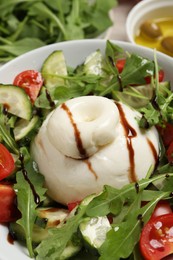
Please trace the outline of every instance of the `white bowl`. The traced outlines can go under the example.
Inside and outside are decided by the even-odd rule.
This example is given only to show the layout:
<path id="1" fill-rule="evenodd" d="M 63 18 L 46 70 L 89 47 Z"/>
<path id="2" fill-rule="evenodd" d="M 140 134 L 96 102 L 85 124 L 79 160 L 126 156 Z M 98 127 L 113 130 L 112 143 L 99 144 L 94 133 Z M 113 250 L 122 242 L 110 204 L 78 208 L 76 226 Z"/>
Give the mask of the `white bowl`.
<path id="1" fill-rule="evenodd" d="M 128 40 L 132 43 L 135 44 L 134 36 L 143 22 L 147 20 L 156 18 L 173 17 L 173 0 L 143 0 L 133 7 L 129 13 L 126 20 L 126 31 Z"/>
<path id="2" fill-rule="evenodd" d="M 0 83 L 6 83 L 4 84 L 12 83 L 15 75 L 24 70 L 29 69 L 35 69 L 39 70 L 44 60 L 52 51 L 57 50 L 63 50 L 68 65 L 72 66 L 76 66 L 84 61 L 84 60 L 89 54 L 99 48 L 103 52 L 104 52 L 106 41 L 104 40 L 94 39 L 96 40 L 81 40 L 66 42 L 59 43 L 50 45 L 34 50 L 19 57 L 13 60 L 0 68 Z M 16 242 L 12 245 L 7 241 L 8 231 L 7 227 L 3 225 L 0 225 L 0 260 L 7 260 L 11 259 L 24 260 L 28 260 L 30 259 L 25 248 L 21 246 Z M 116 41 L 112 41 L 126 50 L 126 51 L 136 53 L 143 56 L 153 59 L 153 52 L 151 49 L 135 45 L 125 42 Z M 173 64 L 172 59 L 168 56 L 158 52 L 157 58 L 160 65 L 165 71 L 166 79 L 173 83 L 173 73 L 172 75 L 173 68 Z"/>

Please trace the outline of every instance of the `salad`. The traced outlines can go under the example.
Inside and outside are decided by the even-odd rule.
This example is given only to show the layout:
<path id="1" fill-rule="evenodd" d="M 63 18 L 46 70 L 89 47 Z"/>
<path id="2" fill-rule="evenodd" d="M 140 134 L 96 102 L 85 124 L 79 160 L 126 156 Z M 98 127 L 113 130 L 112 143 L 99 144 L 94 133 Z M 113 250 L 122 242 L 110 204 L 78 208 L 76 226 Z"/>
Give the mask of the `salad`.
<path id="1" fill-rule="evenodd" d="M 0 102 L 1 106 L 0 121 L 0 152 L 1 156 L 0 173 L 0 223 L 7 223 L 11 237 L 26 246 L 30 257 L 40 260 L 53 259 L 104 259 L 108 260 L 129 259 L 146 259 L 155 260 L 161 259 L 173 253 L 172 240 L 173 215 L 172 210 L 173 164 L 173 95 L 169 81 L 164 80 L 164 72 L 157 62 L 157 57 L 155 53 L 152 61 L 133 53 L 131 54 L 107 40 L 104 56 L 98 49 L 94 52 L 75 68 L 68 67 L 63 52 L 58 50 L 50 54 L 44 62 L 40 71 L 31 70 L 23 71 L 14 78 L 13 84 L 0 84 Z M 105 184 L 102 189 L 75 200 L 59 201 L 52 195 L 46 181 L 49 172 L 42 173 L 38 159 L 42 157 L 36 158 L 38 150 L 33 149 L 34 142 L 38 141 L 39 134 L 46 121 L 57 109 L 82 98 L 93 99 L 101 99 L 116 107 L 125 106 L 135 113 L 135 121 L 142 134 L 154 130 L 155 143 L 151 145 L 155 160 L 145 171 L 144 176 L 129 181 L 121 187 Z M 128 140 L 130 145 L 129 136 L 133 137 L 134 133 L 132 127 L 128 134 Z M 57 190 L 63 188 L 68 195 L 68 189 L 61 184 Z M 76 161 L 87 160 L 88 156 L 76 159 Z M 39 140 L 40 147 L 44 146 L 43 139 Z M 45 165 L 50 163 L 46 160 Z M 157 143 L 159 148 L 157 152 Z"/>

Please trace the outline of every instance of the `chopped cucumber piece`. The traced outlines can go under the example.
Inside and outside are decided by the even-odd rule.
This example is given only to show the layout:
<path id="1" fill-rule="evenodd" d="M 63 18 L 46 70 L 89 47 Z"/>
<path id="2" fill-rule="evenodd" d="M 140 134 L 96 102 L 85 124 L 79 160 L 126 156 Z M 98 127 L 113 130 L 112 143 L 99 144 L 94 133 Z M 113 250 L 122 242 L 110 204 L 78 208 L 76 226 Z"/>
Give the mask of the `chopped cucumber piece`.
<path id="1" fill-rule="evenodd" d="M 162 82 L 160 82 L 158 86 L 159 90 L 159 91 L 162 95 L 166 97 L 168 94 L 167 90 L 168 91 L 171 89 L 170 82 L 166 81 Z"/>
<path id="2" fill-rule="evenodd" d="M 39 117 L 38 116 L 34 116 L 30 121 L 24 119 L 20 119 L 16 124 L 14 130 L 14 136 L 16 141 L 20 140 L 21 139 L 27 135 L 33 130 L 34 130 L 39 121 Z"/>
<path id="3" fill-rule="evenodd" d="M 42 73 L 44 79 L 44 83 L 46 87 L 50 90 L 54 89 L 55 87 L 64 85 L 64 79 L 60 76 L 66 76 L 67 74 L 67 68 L 64 55 L 62 51 L 58 50 L 50 54 L 46 60 L 45 60 L 41 69 L 41 73 Z"/>
<path id="4" fill-rule="evenodd" d="M 122 102 L 132 107 L 137 109 L 143 107 L 147 105 L 152 98 L 154 94 L 154 90 L 155 91 L 153 86 L 149 84 L 145 84 L 147 85 L 143 85 L 132 87 L 130 87 L 124 88 L 123 92 L 117 91 L 116 90 L 113 94 L 115 99 L 116 98 Z"/>
<path id="5" fill-rule="evenodd" d="M 90 194 L 92 195 L 89 195 L 82 200 L 78 207 L 79 209 L 83 209 L 82 208 L 87 206 L 95 197 L 97 195 L 93 194 Z"/>
<path id="6" fill-rule="evenodd" d="M 30 119 L 32 115 L 32 105 L 28 95 L 25 93 L 24 89 L 21 88 L 16 86 L 10 85 L 6 85 L 0 84 L 0 104 L 3 104 L 8 110 L 8 112 L 26 120 L 30 120 Z"/>
<path id="7" fill-rule="evenodd" d="M 26 238 L 24 230 L 21 225 L 20 225 L 15 222 L 11 222 L 9 228 L 10 234 L 16 239 L 21 242 L 25 244 L 26 242 Z M 49 235 L 48 229 L 45 229 L 37 225 L 34 225 L 32 235 L 32 241 L 33 245 L 38 245 L 42 240 L 47 238 Z"/>
<path id="8" fill-rule="evenodd" d="M 103 70 L 103 58 L 102 54 L 100 50 L 98 50 L 94 52 L 87 57 L 84 63 L 83 70 L 86 74 L 102 75 L 104 73 Z"/>
<path id="9" fill-rule="evenodd" d="M 74 241 L 69 241 L 67 244 L 67 245 L 61 255 L 58 259 L 61 260 L 69 259 L 70 258 L 77 254 L 81 249 L 82 248 L 82 244 L 78 241 L 78 243 L 72 242 Z"/>
<path id="10" fill-rule="evenodd" d="M 87 245 L 88 245 L 92 248 L 98 249 L 103 243 L 105 241 L 107 232 L 111 229 L 111 226 L 107 217 L 105 216 L 103 217 L 85 218 L 80 224 L 79 228 L 83 238 Z"/>
<path id="11" fill-rule="evenodd" d="M 142 85 L 131 87 L 133 86 L 130 86 L 126 88 L 124 88 L 123 92 L 117 91 L 115 91 L 113 92 L 114 98 L 119 100 L 136 109 L 146 106 L 150 101 L 153 98 L 155 91 L 154 85 L 150 84 L 145 84 L 147 85 Z M 166 81 L 164 82 L 160 82 L 159 85 L 159 92 L 164 96 L 168 95 L 167 94 L 167 90 L 171 89 L 170 88 L 170 83 Z"/>

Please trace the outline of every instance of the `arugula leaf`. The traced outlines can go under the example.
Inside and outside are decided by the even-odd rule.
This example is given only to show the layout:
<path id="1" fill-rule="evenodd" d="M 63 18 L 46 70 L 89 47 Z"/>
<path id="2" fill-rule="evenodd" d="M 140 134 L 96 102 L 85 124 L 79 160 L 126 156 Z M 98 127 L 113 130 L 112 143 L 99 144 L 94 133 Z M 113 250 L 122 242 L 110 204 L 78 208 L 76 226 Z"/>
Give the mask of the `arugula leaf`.
<path id="1" fill-rule="evenodd" d="M 17 195 L 17 204 L 22 216 L 21 217 L 17 222 L 17 223 L 21 225 L 24 230 L 26 238 L 26 242 L 29 253 L 31 257 L 34 257 L 34 254 L 32 246 L 32 232 L 34 224 L 35 221 L 37 216 L 36 214 L 36 210 L 35 210 L 38 205 L 38 201 L 35 200 L 39 199 L 39 203 L 43 201 L 45 197 L 44 196 L 46 190 L 43 186 L 44 179 L 42 175 L 41 176 L 37 170 L 36 169 L 35 164 L 31 159 L 30 161 L 26 163 L 25 168 L 18 172 L 17 171 L 16 178 L 16 183 L 14 186 L 15 191 L 16 189 Z"/>
<path id="2" fill-rule="evenodd" d="M 3 108 L 1 106 L 0 117 L 0 136 L 1 142 L 2 140 L 13 153 L 18 155 L 19 151 L 18 147 L 13 137 L 12 136 L 10 130 L 11 132 L 11 124 L 13 124 L 13 120 L 15 121 L 15 117 L 11 117 L 14 119 L 9 120 L 6 115 L 4 115 L 3 111 L 2 113 Z"/>

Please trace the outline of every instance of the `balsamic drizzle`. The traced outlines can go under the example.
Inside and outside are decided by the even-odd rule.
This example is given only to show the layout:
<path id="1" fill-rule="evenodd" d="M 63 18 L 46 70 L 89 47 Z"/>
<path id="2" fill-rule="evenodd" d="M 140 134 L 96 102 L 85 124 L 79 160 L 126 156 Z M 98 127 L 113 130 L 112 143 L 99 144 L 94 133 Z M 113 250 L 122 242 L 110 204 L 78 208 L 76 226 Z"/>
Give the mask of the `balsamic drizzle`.
<path id="1" fill-rule="evenodd" d="M 9 106 L 7 104 L 3 104 L 2 114 L 3 113 L 6 117 L 8 114 Z"/>
<path id="2" fill-rule="evenodd" d="M 46 88 L 45 93 L 46 91 L 46 97 L 48 101 L 51 108 L 54 109 L 56 107 L 54 102 L 51 97 L 49 92 Z"/>
<path id="3" fill-rule="evenodd" d="M 98 177 L 96 173 L 92 167 L 92 165 L 90 161 L 89 160 L 85 160 L 83 161 L 87 164 L 89 171 L 90 169 L 91 174 L 92 172 L 96 180 L 98 179 Z"/>
<path id="4" fill-rule="evenodd" d="M 116 103 L 118 110 L 119 110 L 120 118 L 125 133 L 127 146 L 129 155 L 130 166 L 129 169 L 129 178 L 130 182 L 136 182 L 137 180 L 136 174 L 135 171 L 135 160 L 134 155 L 135 155 L 132 143 L 132 139 L 136 137 L 137 135 L 137 134 L 135 130 L 128 122 L 126 118 L 125 114 L 121 105 L 122 104 Z"/>
<path id="5" fill-rule="evenodd" d="M 83 160 L 84 158 L 83 162 L 87 165 L 89 170 L 94 176 L 97 181 L 98 177 L 92 166 L 91 162 L 87 159 L 88 157 L 88 155 L 84 147 L 83 146 L 82 140 L 80 134 L 80 132 L 75 121 L 74 122 L 73 116 L 70 110 L 64 102 L 61 106 L 61 107 L 67 114 L 69 118 L 74 130 L 74 134 L 77 147 L 80 155 Z"/>
<path id="6" fill-rule="evenodd" d="M 121 92 L 123 92 L 123 88 L 121 76 L 118 74 L 117 77 L 120 89 L 119 87 L 119 90 Z"/>
<path id="7" fill-rule="evenodd" d="M 152 142 L 150 142 L 152 141 L 147 138 L 147 143 L 148 143 L 151 150 L 156 163 L 157 163 L 158 157 L 157 152 Z"/>
<path id="8" fill-rule="evenodd" d="M 26 171 L 24 163 L 24 157 L 22 153 L 20 153 L 19 158 L 19 159 L 21 163 L 21 170 L 23 175 L 25 179 L 28 183 L 32 191 L 34 198 L 35 203 L 38 204 L 40 203 L 40 198 L 35 189 L 34 185 L 33 185 L 28 177 L 27 171 Z"/>
<path id="9" fill-rule="evenodd" d="M 139 185 L 136 181 L 135 186 L 136 192 L 138 195 L 139 191 Z"/>
<path id="10" fill-rule="evenodd" d="M 75 138 L 77 147 L 80 155 L 83 158 L 88 158 L 87 152 L 86 151 L 84 147 L 83 146 L 82 140 L 80 134 L 80 132 L 78 128 L 76 123 L 75 122 L 73 118 L 73 116 L 70 110 L 64 102 L 61 106 L 61 107 L 67 114 L 73 127 L 74 131 Z"/>

